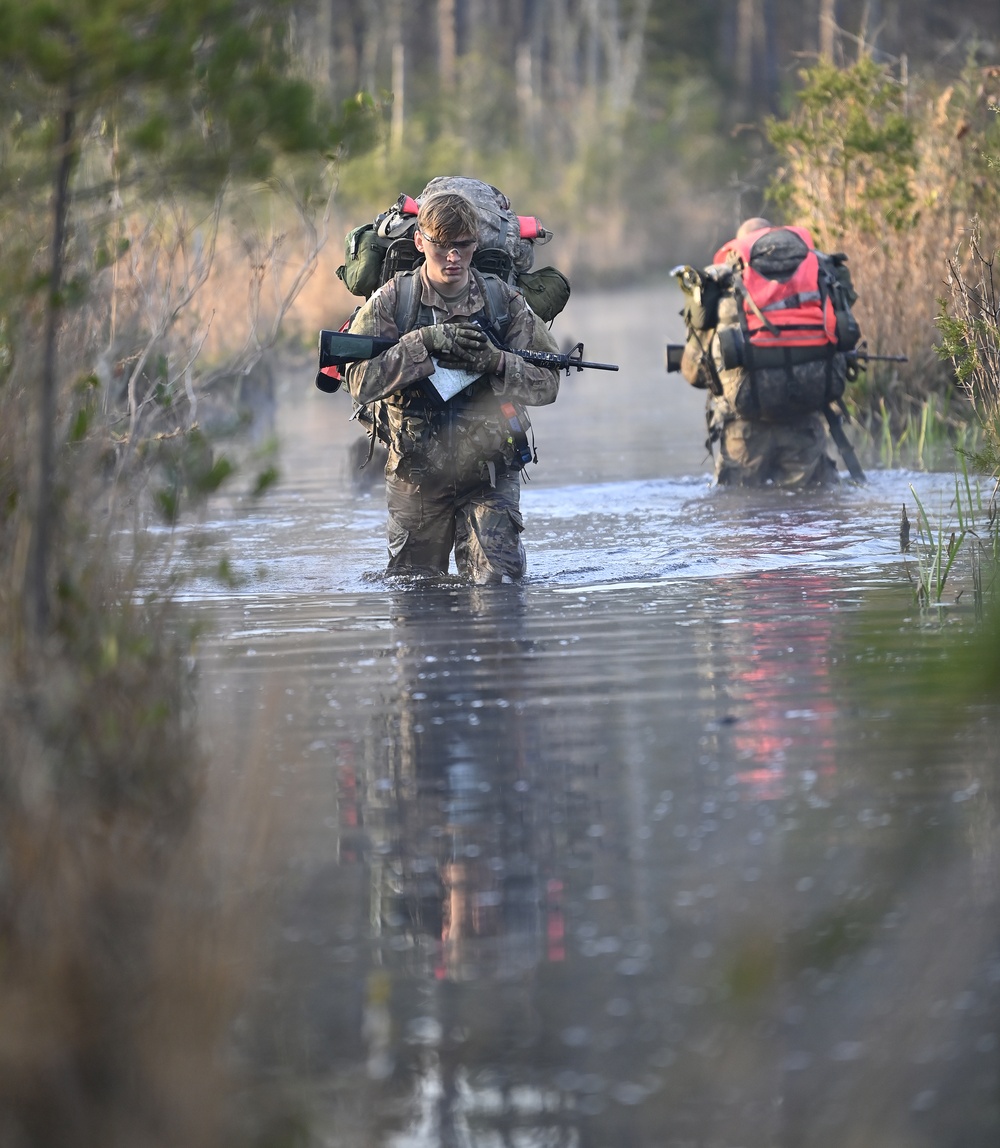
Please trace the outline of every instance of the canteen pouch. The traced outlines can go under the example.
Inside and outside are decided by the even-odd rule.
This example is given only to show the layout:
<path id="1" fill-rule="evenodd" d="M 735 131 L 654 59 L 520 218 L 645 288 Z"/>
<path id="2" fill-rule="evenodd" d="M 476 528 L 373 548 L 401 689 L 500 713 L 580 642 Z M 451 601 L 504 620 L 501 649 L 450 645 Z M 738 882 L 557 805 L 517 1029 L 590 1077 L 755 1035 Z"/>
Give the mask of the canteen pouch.
<path id="1" fill-rule="evenodd" d="M 337 268 L 336 275 L 342 280 L 349 291 L 354 295 L 367 298 L 380 286 L 382 265 L 385 252 L 383 246 L 379 245 L 376 231 L 370 222 L 355 228 L 347 234 L 345 241 L 345 263 Z"/>
<path id="2" fill-rule="evenodd" d="M 554 267 L 546 266 L 533 271 L 524 271 L 517 275 L 516 284 L 534 313 L 545 322 L 550 322 L 565 308 L 570 296 L 570 285 L 568 279 Z"/>

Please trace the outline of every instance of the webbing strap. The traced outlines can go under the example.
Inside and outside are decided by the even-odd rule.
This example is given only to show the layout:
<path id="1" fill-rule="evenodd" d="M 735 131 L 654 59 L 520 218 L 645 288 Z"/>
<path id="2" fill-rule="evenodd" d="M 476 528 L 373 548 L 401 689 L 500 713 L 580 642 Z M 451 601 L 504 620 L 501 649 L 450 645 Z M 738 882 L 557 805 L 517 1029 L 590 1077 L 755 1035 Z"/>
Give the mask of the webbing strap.
<path id="1" fill-rule="evenodd" d="M 807 293 L 796 294 L 784 299 L 765 305 L 764 311 L 798 308 L 804 303 L 816 301 L 820 301 L 822 298 L 821 292 L 805 292 Z"/>
<path id="2" fill-rule="evenodd" d="M 739 284 L 737 290 L 738 295 L 741 301 L 744 300 L 749 307 L 764 326 L 775 336 L 780 336 L 781 332 L 764 314 L 746 289 L 742 279 L 742 275 L 738 273 Z M 749 332 L 745 331 L 748 337 L 747 341 L 749 341 Z M 742 307 L 739 310 L 744 311 Z"/>
<path id="3" fill-rule="evenodd" d="M 420 278 L 418 270 L 399 273 L 396 277 L 396 289 L 397 295 L 395 307 L 395 318 L 398 335 L 411 330 L 416 320 L 420 305 Z"/>

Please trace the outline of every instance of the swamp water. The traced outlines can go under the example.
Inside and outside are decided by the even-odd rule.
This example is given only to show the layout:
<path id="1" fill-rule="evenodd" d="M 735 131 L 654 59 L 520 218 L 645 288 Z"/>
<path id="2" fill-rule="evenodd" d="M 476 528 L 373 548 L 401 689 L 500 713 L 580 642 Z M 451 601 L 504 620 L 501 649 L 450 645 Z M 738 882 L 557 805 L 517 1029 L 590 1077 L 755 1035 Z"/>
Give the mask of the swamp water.
<path id="1" fill-rule="evenodd" d="M 1000 960 L 997 706 L 946 715 L 913 685 L 912 668 L 935 655 L 942 637 L 916 617 L 899 547 L 900 504 L 949 515 L 951 476 L 879 471 L 866 486 L 808 495 L 712 490 L 704 454 L 703 397 L 662 370 L 663 341 L 679 337 L 676 296 L 660 290 L 574 299 L 556 331 L 587 339 L 587 358 L 622 363 L 619 374 L 574 374 L 553 407 L 533 413 L 540 462 L 522 493 L 530 574 L 521 586 L 391 585 L 375 576 L 384 563 L 382 487 L 358 481 L 346 462 L 357 439 L 348 398 L 316 392 L 309 368 L 283 382 L 276 413 L 282 483 L 258 505 L 219 504 L 195 532 L 227 552 L 237 588 L 192 577 L 182 597 L 205 627 L 198 654 L 202 725 L 213 757 L 210 802 L 234 828 L 228 850 L 233 881 L 250 890 L 268 959 L 240 1034 L 248 1050 L 291 1084 L 321 1144 L 349 1148 L 435 1148 L 439 1145 L 724 1148 L 992 1145 L 1000 1142 Z"/>

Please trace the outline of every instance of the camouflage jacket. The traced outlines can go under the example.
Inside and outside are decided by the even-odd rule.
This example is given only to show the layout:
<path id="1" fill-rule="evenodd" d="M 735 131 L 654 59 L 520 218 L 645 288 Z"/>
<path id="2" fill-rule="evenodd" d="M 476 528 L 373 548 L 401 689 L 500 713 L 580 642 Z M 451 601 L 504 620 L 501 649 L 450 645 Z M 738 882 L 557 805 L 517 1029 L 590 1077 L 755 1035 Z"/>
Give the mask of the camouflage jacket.
<path id="1" fill-rule="evenodd" d="M 426 380 L 435 368 L 419 334 L 419 327 L 460 317 L 472 317 L 486 311 L 484 283 L 476 274 L 471 275 L 469 291 L 458 300 L 442 297 L 420 271 L 400 274 L 420 274 L 420 303 L 411 331 L 400 331 L 397 326 L 398 275 L 381 287 L 361 309 L 350 326 L 351 332 L 399 340 L 378 358 L 350 364 L 344 375 L 353 399 L 363 408 L 371 404 L 377 432 L 389 451 L 386 473 L 411 482 L 435 475 L 457 481 L 479 481 L 496 469 L 516 469 L 521 465 L 512 452 L 508 427 L 500 408 L 502 402 L 512 402 L 518 407 L 546 405 L 556 400 L 560 380 L 556 369 L 530 364 L 514 355 L 506 354 L 502 376 L 483 376 L 444 403 Z M 511 348 L 558 352 L 558 347 L 543 322 L 533 313 L 519 292 L 503 283 L 502 292 L 507 304 L 505 342 Z"/>

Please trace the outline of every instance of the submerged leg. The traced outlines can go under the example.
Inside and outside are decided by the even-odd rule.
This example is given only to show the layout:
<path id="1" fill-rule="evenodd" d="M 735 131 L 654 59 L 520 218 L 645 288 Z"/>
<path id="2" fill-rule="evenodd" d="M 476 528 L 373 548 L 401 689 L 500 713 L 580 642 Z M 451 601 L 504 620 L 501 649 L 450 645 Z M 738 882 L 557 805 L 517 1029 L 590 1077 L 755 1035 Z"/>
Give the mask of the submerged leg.
<path id="1" fill-rule="evenodd" d="M 517 473 L 498 476 L 495 489 L 486 485 L 459 506 L 456 516 L 455 555 L 458 572 L 478 584 L 489 584 L 520 579 L 526 570 L 526 557 L 521 537 L 523 523 L 519 507 L 520 479 Z"/>

